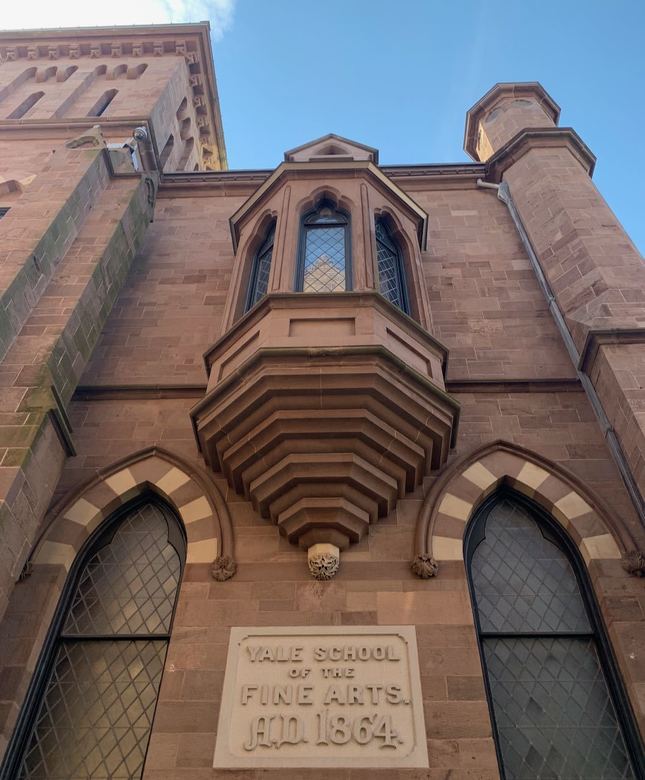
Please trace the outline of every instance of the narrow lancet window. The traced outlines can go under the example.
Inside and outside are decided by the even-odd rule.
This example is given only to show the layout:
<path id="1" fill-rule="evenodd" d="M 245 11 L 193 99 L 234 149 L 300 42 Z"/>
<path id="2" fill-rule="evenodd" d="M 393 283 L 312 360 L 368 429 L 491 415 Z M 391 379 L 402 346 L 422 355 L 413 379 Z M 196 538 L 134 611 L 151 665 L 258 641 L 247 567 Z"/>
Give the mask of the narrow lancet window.
<path id="1" fill-rule="evenodd" d="M 302 224 L 301 247 L 296 289 L 305 292 L 316 293 L 339 292 L 351 289 L 351 280 L 349 260 L 349 218 L 325 200 L 317 210 L 306 215 Z"/>
<path id="2" fill-rule="evenodd" d="M 578 563 L 554 525 L 510 493 L 498 496 L 478 514 L 468 534 L 467 551 L 480 641 L 496 735 L 501 774 L 505 780 L 530 778 L 625 779 L 635 777 L 624 726 L 629 718 L 619 707 L 615 673 L 601 643 L 602 629 L 580 578 L 573 570 Z"/>
<path id="3" fill-rule="evenodd" d="M 42 90 L 31 94 L 24 100 L 8 115 L 7 119 L 16 119 L 25 118 L 28 113 L 45 94 Z"/>
<path id="4" fill-rule="evenodd" d="M 265 240 L 258 250 L 254 258 L 250 276 L 249 283 L 247 302 L 245 310 L 249 310 L 267 294 L 275 235 L 275 221 L 271 226 Z"/>
<path id="5" fill-rule="evenodd" d="M 170 134 L 161 152 L 160 157 L 160 169 L 164 170 L 167 162 L 173 150 L 174 146 L 174 135 Z"/>
<path id="6" fill-rule="evenodd" d="M 379 283 L 379 289 L 382 295 L 395 306 L 409 314 L 408 300 L 401 252 L 385 223 L 381 220 L 377 220 L 375 226 Z"/>
<path id="7" fill-rule="evenodd" d="M 107 109 L 118 93 L 117 89 L 112 89 L 104 92 L 103 94 L 90 110 L 87 116 L 101 116 Z"/>
<path id="8" fill-rule="evenodd" d="M 15 775 L 22 780 L 49 778 L 127 778 L 135 780 L 141 777 L 166 655 L 184 553 L 183 535 L 173 514 L 163 505 L 150 501 L 131 508 L 110 524 L 87 552 L 66 601 L 66 607 L 57 620 L 57 633 L 46 663 L 46 671 L 38 692 Z"/>

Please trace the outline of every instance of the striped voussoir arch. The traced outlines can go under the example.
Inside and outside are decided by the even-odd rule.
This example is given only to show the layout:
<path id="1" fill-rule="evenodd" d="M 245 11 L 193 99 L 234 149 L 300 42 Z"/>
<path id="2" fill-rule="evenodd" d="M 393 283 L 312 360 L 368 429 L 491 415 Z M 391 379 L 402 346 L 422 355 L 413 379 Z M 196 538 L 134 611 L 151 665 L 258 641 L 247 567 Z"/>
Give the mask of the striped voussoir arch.
<path id="1" fill-rule="evenodd" d="M 467 524 L 484 499 L 504 483 L 532 499 L 561 523 L 575 543 L 587 565 L 596 560 L 619 559 L 628 572 L 643 576 L 645 559 L 636 542 L 627 528 L 615 520 L 599 499 L 562 468 L 521 447 L 498 440 L 467 456 L 452 466 L 433 487 L 422 506 L 417 523 L 415 542 L 416 555 L 412 562 L 412 571 L 423 579 L 436 575 L 441 561 L 463 561 L 463 540 Z"/>
<path id="2" fill-rule="evenodd" d="M 228 579 L 234 572 L 232 526 L 225 502 L 214 482 L 205 474 L 175 455 L 159 447 L 151 447 L 131 455 L 100 471 L 56 505 L 46 520 L 45 529 L 33 548 L 29 560 L 28 570 L 40 565 L 61 565 L 68 571 L 81 548 L 91 534 L 117 509 L 138 496 L 150 493 L 158 495 L 172 507 L 184 524 L 187 540 L 187 564 L 211 564 L 213 577 L 219 580 Z"/>

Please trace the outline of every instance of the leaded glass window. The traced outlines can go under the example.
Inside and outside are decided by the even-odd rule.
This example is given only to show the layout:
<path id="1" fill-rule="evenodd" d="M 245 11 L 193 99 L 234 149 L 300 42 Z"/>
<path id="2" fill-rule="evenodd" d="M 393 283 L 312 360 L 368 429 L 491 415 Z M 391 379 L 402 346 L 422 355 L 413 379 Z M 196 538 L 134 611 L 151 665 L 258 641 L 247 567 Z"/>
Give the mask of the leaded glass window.
<path id="1" fill-rule="evenodd" d="M 349 259 L 349 220 L 345 215 L 334 209 L 331 204 L 323 202 L 319 208 L 305 217 L 303 221 L 303 231 L 301 243 L 301 251 L 296 288 L 301 291 L 314 293 L 339 292 L 351 289 L 351 281 Z"/>
<path id="2" fill-rule="evenodd" d="M 379 290 L 386 299 L 406 313 L 409 313 L 403 266 L 399 248 L 382 220 L 377 220 L 375 226 L 379 284 Z"/>
<path id="3" fill-rule="evenodd" d="M 117 518 L 91 547 L 77 575 L 65 611 L 58 616 L 60 631 L 49 656 L 50 660 L 16 777 L 24 780 L 108 778 L 134 780 L 141 777 L 168 644 L 183 556 L 183 538 L 173 514 L 164 506 L 151 501 L 139 505 Z"/>
<path id="4" fill-rule="evenodd" d="M 267 294 L 275 234 L 275 222 L 271 227 L 265 240 L 254 257 L 249 283 L 249 289 L 247 301 L 246 310 L 251 308 L 257 303 Z"/>
<path id="5" fill-rule="evenodd" d="M 497 736 L 502 775 L 506 780 L 601 780 L 635 778 L 632 760 L 604 671 L 608 662 L 603 656 L 592 611 L 586 601 L 563 541 L 556 536 L 556 531 L 512 495 L 502 495 L 477 516 L 469 535 L 468 547 L 471 579 L 481 646 Z"/>

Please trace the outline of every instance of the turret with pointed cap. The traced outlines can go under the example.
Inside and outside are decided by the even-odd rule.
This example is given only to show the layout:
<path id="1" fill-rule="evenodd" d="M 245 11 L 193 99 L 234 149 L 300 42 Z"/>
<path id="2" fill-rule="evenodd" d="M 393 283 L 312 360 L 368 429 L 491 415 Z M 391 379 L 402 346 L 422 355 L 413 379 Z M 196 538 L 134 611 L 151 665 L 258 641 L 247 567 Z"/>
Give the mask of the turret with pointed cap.
<path id="1" fill-rule="evenodd" d="M 488 159 L 519 132 L 529 128 L 556 127 L 561 109 L 538 82 L 498 83 L 481 98 L 467 113 L 464 143 L 464 149 L 474 160 L 484 162 Z"/>

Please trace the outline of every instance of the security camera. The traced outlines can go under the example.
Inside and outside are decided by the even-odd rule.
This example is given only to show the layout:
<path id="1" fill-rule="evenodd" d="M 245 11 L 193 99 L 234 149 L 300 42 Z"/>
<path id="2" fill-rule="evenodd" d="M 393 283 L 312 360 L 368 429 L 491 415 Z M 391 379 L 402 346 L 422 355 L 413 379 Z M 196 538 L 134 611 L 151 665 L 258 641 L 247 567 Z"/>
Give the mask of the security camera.
<path id="1" fill-rule="evenodd" d="M 135 128 L 133 135 L 135 140 L 141 142 L 148 141 L 149 136 L 147 128 L 144 125 L 139 127 Z"/>

